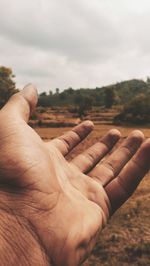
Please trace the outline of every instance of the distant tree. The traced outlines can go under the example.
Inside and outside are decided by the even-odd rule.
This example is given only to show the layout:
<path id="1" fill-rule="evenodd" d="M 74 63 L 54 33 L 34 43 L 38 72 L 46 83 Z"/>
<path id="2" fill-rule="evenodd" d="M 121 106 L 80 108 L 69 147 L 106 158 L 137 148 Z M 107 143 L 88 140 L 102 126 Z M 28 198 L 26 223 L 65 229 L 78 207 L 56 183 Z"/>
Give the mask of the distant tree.
<path id="1" fill-rule="evenodd" d="M 12 70 L 13 69 L 9 68 L 3 66 L 0 66 L 0 107 L 2 107 L 4 105 L 11 95 L 17 92 L 14 80 L 12 79 L 15 77 L 13 73 L 12 74 Z"/>
<path id="2" fill-rule="evenodd" d="M 69 94 L 73 94 L 74 92 L 73 88 L 71 87 L 70 86 L 67 90 L 68 95 Z"/>
<path id="3" fill-rule="evenodd" d="M 115 99 L 115 95 L 114 88 L 113 90 L 110 86 L 110 88 L 108 87 L 105 91 L 105 107 L 107 108 L 111 108 L 113 106 Z"/>
<path id="4" fill-rule="evenodd" d="M 117 123 L 121 124 L 122 123 L 143 124 L 150 124 L 150 95 L 146 95 L 142 93 L 140 93 L 133 99 L 128 103 L 125 105 L 121 113 L 115 117 L 114 122 Z"/>
<path id="5" fill-rule="evenodd" d="M 42 92 L 41 94 L 40 92 L 40 96 L 47 96 L 47 93 L 46 92 Z"/>
<path id="6" fill-rule="evenodd" d="M 80 105 L 81 107 L 81 101 L 83 105 L 83 100 L 86 96 L 87 97 L 91 99 L 86 101 L 88 102 L 89 100 L 89 106 L 90 106 L 91 101 L 93 106 L 106 106 L 106 108 L 110 108 L 114 105 L 124 106 L 127 102 L 130 102 L 130 100 L 135 98 L 138 94 L 142 93 L 147 95 L 149 94 L 150 96 L 150 84 L 142 80 L 132 79 L 133 80 L 129 80 L 103 87 L 97 87 L 94 89 L 84 88 L 76 89 L 76 90 L 71 88 L 71 87 L 67 89 L 62 92 L 59 91 L 59 88 L 56 89 L 55 93 L 49 93 L 38 103 L 43 104 L 49 106 L 73 106 L 76 101 L 76 105 L 75 109 L 77 109 L 76 107 Z M 81 114 L 83 108 L 78 108 L 78 110 L 81 110 Z M 88 108 L 88 107 L 85 107 L 85 109 Z M 81 97 L 82 99 L 79 98 Z M 77 101 L 75 100 L 78 99 Z"/>
<path id="7" fill-rule="evenodd" d="M 147 95 L 150 96 L 150 77 L 147 77 Z"/>
<path id="8" fill-rule="evenodd" d="M 49 95 L 52 96 L 53 95 L 53 91 L 51 90 L 49 90 Z"/>
<path id="9" fill-rule="evenodd" d="M 147 84 L 150 84 L 150 77 L 148 75 L 147 80 Z"/>
<path id="10" fill-rule="evenodd" d="M 56 94 L 59 94 L 59 88 L 56 88 Z"/>
<path id="11" fill-rule="evenodd" d="M 62 94 L 59 94 L 59 95 L 60 100 L 63 100 L 61 101 L 66 100 L 67 96 L 68 95 L 64 92 L 60 93 Z"/>
<path id="12" fill-rule="evenodd" d="M 51 106 L 51 100 L 49 94 L 48 96 L 46 92 L 42 92 L 39 96 L 38 103 L 39 106 L 47 107 Z"/>
<path id="13" fill-rule="evenodd" d="M 77 111 L 80 118 L 82 118 L 86 113 L 88 111 L 92 108 L 92 100 L 91 98 L 87 96 L 77 95 L 75 99 L 75 104 L 78 106 Z"/>

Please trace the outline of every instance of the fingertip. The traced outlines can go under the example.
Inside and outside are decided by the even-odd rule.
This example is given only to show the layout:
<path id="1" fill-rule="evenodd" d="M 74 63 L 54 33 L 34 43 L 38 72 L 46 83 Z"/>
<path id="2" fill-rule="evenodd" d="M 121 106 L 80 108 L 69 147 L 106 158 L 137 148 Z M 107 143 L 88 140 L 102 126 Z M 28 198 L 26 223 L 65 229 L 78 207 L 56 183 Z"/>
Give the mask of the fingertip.
<path id="1" fill-rule="evenodd" d="M 86 121 L 82 122 L 83 125 L 88 128 L 92 130 L 94 129 L 94 123 L 90 120 L 84 120 Z"/>
<path id="2" fill-rule="evenodd" d="M 108 131 L 104 137 L 101 137 L 103 138 L 99 140 L 104 143 L 110 148 L 112 148 L 119 140 L 121 136 L 121 134 L 119 130 L 115 129 L 112 129 Z"/>
<path id="3" fill-rule="evenodd" d="M 21 92 L 21 93 L 23 96 L 28 102 L 30 106 L 31 112 L 33 111 L 37 103 L 38 99 L 38 95 L 36 86 L 30 83 L 26 85 Z"/>
<path id="4" fill-rule="evenodd" d="M 93 122 L 89 121 L 91 120 L 88 120 L 84 121 L 76 126 L 76 127 L 73 128 L 72 131 L 76 132 L 80 137 L 81 140 L 85 138 L 88 134 L 91 134 L 89 133 L 93 130 L 94 126 Z"/>
<path id="5" fill-rule="evenodd" d="M 138 130 L 134 130 L 133 132 L 132 130 L 131 136 L 135 139 L 137 139 L 143 141 L 144 139 L 144 135 L 142 131 Z"/>
<path id="6" fill-rule="evenodd" d="M 127 140 L 131 139 L 130 140 L 131 145 L 132 143 L 136 143 L 135 144 L 140 146 L 144 140 L 145 137 L 144 136 L 143 132 L 139 130 L 134 130 L 134 132 L 133 130 L 129 136 L 128 136 Z"/>
<path id="7" fill-rule="evenodd" d="M 116 141 L 120 139 L 121 135 L 121 132 L 117 129 L 111 129 L 108 133 L 110 136 L 111 137 L 116 140 Z"/>
<path id="8" fill-rule="evenodd" d="M 85 133 L 88 134 L 94 129 L 94 125 L 92 121 L 88 120 L 86 120 L 84 121 L 77 126 L 78 131 L 79 130 L 81 130 L 81 132 L 83 132 L 85 136 Z"/>

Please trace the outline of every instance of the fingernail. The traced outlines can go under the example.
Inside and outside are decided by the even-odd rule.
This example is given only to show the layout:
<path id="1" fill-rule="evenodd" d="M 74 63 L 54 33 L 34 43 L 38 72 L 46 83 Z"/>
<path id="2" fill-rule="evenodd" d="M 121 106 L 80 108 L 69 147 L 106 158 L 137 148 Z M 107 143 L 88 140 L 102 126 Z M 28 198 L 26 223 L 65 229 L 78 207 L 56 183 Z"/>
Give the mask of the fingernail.
<path id="1" fill-rule="evenodd" d="M 24 96 L 30 95 L 29 94 L 30 92 L 30 94 L 34 91 L 35 94 L 35 91 L 37 95 L 37 88 L 34 86 L 36 85 L 34 85 L 30 83 L 28 84 L 23 88 L 22 92 Z"/>

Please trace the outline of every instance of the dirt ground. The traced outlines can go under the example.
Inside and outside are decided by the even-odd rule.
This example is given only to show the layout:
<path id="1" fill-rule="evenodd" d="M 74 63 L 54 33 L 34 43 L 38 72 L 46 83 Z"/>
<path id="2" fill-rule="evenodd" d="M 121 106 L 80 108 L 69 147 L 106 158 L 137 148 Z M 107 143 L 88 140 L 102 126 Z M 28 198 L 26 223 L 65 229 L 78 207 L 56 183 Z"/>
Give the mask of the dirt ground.
<path id="1" fill-rule="evenodd" d="M 128 201 L 120 210 L 116 212 L 109 222 L 107 226 L 100 235 L 97 244 L 92 253 L 90 257 L 82 266 L 127 266 L 131 265 L 134 266 L 150 266 L 150 174 L 149 172 L 141 183 L 139 187 L 132 197 Z M 78 148 L 73 151 L 70 155 L 68 159 L 72 158 L 78 153 L 82 150 L 88 147 L 92 144 L 99 140 L 110 128 L 114 128 L 114 126 L 108 125 L 97 125 L 94 130 L 86 140 L 80 144 Z M 62 134 L 71 128 L 36 128 L 37 133 L 45 140 L 47 141 Z M 127 136 L 134 128 L 115 127 L 121 131 L 123 138 Z M 140 128 L 144 133 L 146 138 L 150 136 L 150 128 Z"/>

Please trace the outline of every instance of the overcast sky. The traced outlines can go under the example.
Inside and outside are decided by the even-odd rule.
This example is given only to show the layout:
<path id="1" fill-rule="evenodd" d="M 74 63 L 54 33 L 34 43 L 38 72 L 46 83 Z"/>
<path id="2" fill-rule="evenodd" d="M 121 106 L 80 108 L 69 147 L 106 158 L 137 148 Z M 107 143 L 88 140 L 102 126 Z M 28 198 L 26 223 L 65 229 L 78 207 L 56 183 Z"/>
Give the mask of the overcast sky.
<path id="1" fill-rule="evenodd" d="M 17 86 L 21 87 L 25 84 L 31 82 L 38 86 L 39 91 L 49 90 L 58 87 L 62 90 L 69 87 L 77 88 L 84 87 L 93 87 L 105 85 L 132 78 L 145 78 L 150 75 L 150 0 L 4 0 L 0 0 L 0 65 L 11 67 L 16 75 Z"/>

